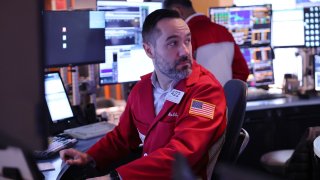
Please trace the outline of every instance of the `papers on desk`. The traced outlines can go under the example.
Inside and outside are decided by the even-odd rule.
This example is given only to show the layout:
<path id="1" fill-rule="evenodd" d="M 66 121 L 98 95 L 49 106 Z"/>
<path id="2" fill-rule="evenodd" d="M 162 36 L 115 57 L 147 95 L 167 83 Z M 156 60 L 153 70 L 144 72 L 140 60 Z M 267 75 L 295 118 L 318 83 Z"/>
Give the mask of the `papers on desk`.
<path id="1" fill-rule="evenodd" d="M 52 163 L 48 162 L 39 162 L 41 163 L 37 163 L 38 169 L 41 171 L 46 171 L 55 170 L 55 168 Z"/>
<path id="2" fill-rule="evenodd" d="M 109 123 L 105 121 L 101 121 L 103 122 L 99 122 L 86 125 L 74 128 L 64 130 L 64 133 L 68 134 L 78 139 L 88 139 L 104 135 L 109 132 L 112 131 L 115 126 L 114 124 Z"/>
<path id="3" fill-rule="evenodd" d="M 103 108 L 97 109 L 96 112 L 97 115 L 101 115 L 102 117 L 107 119 L 108 122 L 112 124 L 117 125 L 119 124 L 119 119 L 125 108 L 125 106 L 115 106 L 117 107 Z"/>

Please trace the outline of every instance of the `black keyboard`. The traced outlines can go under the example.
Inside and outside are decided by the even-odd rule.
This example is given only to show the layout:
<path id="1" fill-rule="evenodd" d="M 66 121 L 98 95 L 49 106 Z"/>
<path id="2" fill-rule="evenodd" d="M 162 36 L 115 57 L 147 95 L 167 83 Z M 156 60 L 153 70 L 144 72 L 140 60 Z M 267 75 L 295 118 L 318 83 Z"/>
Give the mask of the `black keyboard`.
<path id="1" fill-rule="evenodd" d="M 284 94 L 278 94 L 267 93 L 263 94 L 248 94 L 247 99 L 247 101 L 252 101 L 265 100 L 269 100 L 281 98 L 286 98 L 286 95 Z"/>
<path id="2" fill-rule="evenodd" d="M 34 151 L 34 153 L 33 154 L 36 159 L 48 159 L 52 158 L 58 154 L 60 150 L 72 147 L 77 143 L 77 139 L 72 137 L 72 136 L 65 134 L 60 134 L 51 138 L 47 149 L 43 151 Z"/>

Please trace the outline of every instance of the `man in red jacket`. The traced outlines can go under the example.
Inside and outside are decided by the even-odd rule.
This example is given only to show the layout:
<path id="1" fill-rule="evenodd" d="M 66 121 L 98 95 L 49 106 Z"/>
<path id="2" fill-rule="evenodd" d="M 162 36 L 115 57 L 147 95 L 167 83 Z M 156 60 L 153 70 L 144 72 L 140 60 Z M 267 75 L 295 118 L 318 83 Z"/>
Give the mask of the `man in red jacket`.
<path id="1" fill-rule="evenodd" d="M 194 174 L 204 179 L 210 179 L 223 141 L 226 125 L 226 103 L 223 88 L 211 73 L 193 60 L 192 56 L 191 35 L 188 26 L 176 11 L 161 9 L 155 11 L 148 15 L 144 23 L 142 33 L 145 52 L 152 60 L 154 64 L 154 72 L 146 75 L 134 86 L 128 98 L 126 107 L 120 119 L 119 124 L 114 130 L 108 133 L 85 153 L 80 152 L 74 149 L 61 150 L 60 156 L 67 164 L 76 165 L 94 164 L 99 169 L 103 169 L 143 145 L 143 151 L 141 157 L 117 168 L 116 173 L 123 179 L 171 179 L 173 172 L 172 165 L 175 159 L 174 154 L 179 153 L 185 156 Z M 109 175 L 103 178 L 108 179 Z"/>
<path id="2" fill-rule="evenodd" d="M 192 38 L 193 55 L 199 64 L 203 65 L 206 68 L 212 73 L 213 73 L 218 80 L 223 86 L 229 79 L 238 79 L 242 80 L 246 82 L 249 74 L 249 70 L 246 61 L 243 56 L 238 46 L 235 42 L 233 37 L 229 31 L 224 27 L 218 24 L 211 22 L 209 18 L 203 14 L 197 13 L 195 11 L 190 0 L 164 0 L 163 5 L 164 8 L 176 10 L 180 15 L 187 23 L 190 29 Z"/>

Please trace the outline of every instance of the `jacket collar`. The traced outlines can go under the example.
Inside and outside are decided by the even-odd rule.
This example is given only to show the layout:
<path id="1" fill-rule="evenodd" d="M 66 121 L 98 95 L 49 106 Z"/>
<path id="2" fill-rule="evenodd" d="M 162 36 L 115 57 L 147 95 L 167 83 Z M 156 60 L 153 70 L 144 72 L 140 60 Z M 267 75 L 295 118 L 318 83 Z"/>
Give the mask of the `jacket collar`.
<path id="1" fill-rule="evenodd" d="M 195 13 L 191 15 L 185 19 L 185 22 L 188 23 L 192 18 L 200 16 L 206 16 L 204 14 L 200 13 Z"/>
<path id="2" fill-rule="evenodd" d="M 203 22 L 206 21 L 211 22 L 209 18 L 205 15 L 201 14 L 197 14 L 194 16 L 190 16 L 190 20 L 188 17 L 188 21 L 185 22 L 190 26 L 191 26 L 199 22 Z"/>
<path id="3" fill-rule="evenodd" d="M 189 88 L 189 87 L 198 82 L 200 75 L 201 71 L 200 70 L 200 66 L 197 62 L 193 60 L 192 73 L 186 78 L 178 82 L 174 89 L 176 89 L 185 92 L 186 94 Z M 157 116 L 155 117 L 150 126 L 146 135 L 146 137 L 153 128 L 157 123 L 159 121 L 164 118 L 173 107 L 176 104 L 170 101 L 166 100 L 161 110 Z M 142 79 L 147 78 L 151 81 L 151 72 L 150 74 L 144 76 Z"/>

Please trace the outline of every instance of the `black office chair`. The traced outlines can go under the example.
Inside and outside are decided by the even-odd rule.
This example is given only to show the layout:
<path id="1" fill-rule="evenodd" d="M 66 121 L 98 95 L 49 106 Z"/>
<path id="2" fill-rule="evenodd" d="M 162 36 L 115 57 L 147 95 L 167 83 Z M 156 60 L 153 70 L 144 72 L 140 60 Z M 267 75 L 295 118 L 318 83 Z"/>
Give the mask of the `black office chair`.
<path id="1" fill-rule="evenodd" d="M 233 79 L 228 81 L 224 86 L 224 90 L 226 98 L 227 108 L 227 116 L 228 120 L 227 123 L 227 127 L 225 137 L 225 141 L 220 152 L 217 162 L 215 167 L 228 166 L 234 164 L 246 146 L 249 140 L 249 136 L 248 132 L 244 129 L 242 127 L 244 120 L 246 105 L 247 86 L 246 83 L 240 80 Z M 174 169 L 173 180 L 184 179 L 192 180 L 196 179 L 192 173 L 189 166 L 184 158 L 179 153 L 176 157 L 176 161 L 173 167 Z M 231 176 L 226 176 L 225 172 L 221 172 L 221 168 L 217 169 L 219 170 L 213 169 L 213 173 L 211 179 L 219 180 L 226 179 L 230 179 Z"/>
<path id="2" fill-rule="evenodd" d="M 224 163 L 234 164 L 246 146 L 249 140 L 249 135 L 247 131 L 242 128 L 244 120 L 246 106 L 247 86 L 245 82 L 236 79 L 232 79 L 227 82 L 224 86 L 224 90 L 226 98 L 227 104 L 227 110 L 228 119 L 226 133 L 225 141 L 221 151 L 217 162 L 219 163 L 223 162 Z"/>

